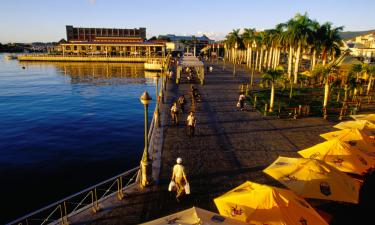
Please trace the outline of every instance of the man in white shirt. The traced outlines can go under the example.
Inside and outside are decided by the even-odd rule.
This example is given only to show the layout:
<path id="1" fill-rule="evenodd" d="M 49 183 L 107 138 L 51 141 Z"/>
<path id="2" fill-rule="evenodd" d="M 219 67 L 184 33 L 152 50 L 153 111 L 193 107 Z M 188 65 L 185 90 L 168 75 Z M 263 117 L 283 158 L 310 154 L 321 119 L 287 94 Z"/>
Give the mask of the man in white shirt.
<path id="1" fill-rule="evenodd" d="M 189 137 L 193 137 L 194 135 L 194 131 L 196 124 L 196 120 L 194 115 L 192 111 L 191 111 L 188 117 L 187 118 L 188 133 Z"/>
<path id="2" fill-rule="evenodd" d="M 171 115 L 172 123 L 173 125 L 177 125 L 178 123 L 177 112 L 178 114 L 177 104 L 175 101 L 173 105 L 171 108 Z"/>
<path id="3" fill-rule="evenodd" d="M 178 202 L 179 201 L 179 197 L 183 194 L 184 190 L 184 186 L 188 183 L 188 181 L 186 177 L 186 174 L 184 170 L 184 166 L 182 164 L 182 160 L 181 158 L 177 158 L 176 162 L 178 163 L 174 165 L 173 169 L 172 178 L 171 180 L 175 182 L 177 190 L 176 198 Z"/>

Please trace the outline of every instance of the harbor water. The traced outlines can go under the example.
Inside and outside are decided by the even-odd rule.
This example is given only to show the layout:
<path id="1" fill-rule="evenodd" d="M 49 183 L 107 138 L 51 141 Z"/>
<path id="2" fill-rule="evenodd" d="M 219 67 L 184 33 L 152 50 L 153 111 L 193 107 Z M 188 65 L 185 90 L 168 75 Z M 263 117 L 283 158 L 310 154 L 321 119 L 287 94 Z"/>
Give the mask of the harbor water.
<path id="1" fill-rule="evenodd" d="M 138 99 L 145 90 L 152 96 L 153 100 L 149 108 L 149 118 L 151 118 L 155 100 L 155 80 L 152 75 L 145 72 L 142 64 L 104 63 L 21 63 L 16 60 L 7 60 L 4 54 L 0 54 L 0 185 L 3 209 L 0 215 L 0 225 L 14 219 L 127 170 L 139 165 L 143 148 L 144 108 Z"/>

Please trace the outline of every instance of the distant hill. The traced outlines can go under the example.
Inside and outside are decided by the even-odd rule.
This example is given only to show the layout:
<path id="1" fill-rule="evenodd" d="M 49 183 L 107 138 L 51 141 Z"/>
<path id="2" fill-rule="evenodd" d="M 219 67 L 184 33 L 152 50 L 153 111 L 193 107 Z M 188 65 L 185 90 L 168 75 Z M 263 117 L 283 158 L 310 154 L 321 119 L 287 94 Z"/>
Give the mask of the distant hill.
<path id="1" fill-rule="evenodd" d="M 347 40 L 355 37 L 358 36 L 373 32 L 375 32 L 375 28 L 374 30 L 360 31 L 352 31 L 340 32 L 340 35 L 342 39 Z"/>

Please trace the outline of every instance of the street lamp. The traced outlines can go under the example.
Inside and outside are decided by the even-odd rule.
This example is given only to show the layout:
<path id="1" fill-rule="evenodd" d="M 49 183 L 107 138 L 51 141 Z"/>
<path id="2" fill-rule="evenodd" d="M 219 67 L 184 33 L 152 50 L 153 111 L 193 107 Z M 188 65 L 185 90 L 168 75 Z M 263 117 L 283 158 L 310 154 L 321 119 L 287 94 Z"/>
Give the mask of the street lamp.
<path id="1" fill-rule="evenodd" d="M 237 50 L 238 46 L 237 42 L 235 42 L 235 46 L 233 47 L 235 47 L 234 56 L 234 61 L 233 72 L 233 76 L 237 75 L 236 74 L 236 67 L 237 59 L 236 54 L 237 56 Z"/>
<path id="2" fill-rule="evenodd" d="M 150 95 L 145 91 L 140 98 L 141 103 L 144 105 L 144 117 L 145 115 L 144 124 L 144 131 L 145 145 L 142 157 L 141 163 L 141 184 L 140 182 L 141 187 L 145 187 L 149 185 L 151 183 L 152 167 L 152 162 L 149 157 L 148 150 L 148 106 L 150 103 L 152 99 Z"/>
<path id="3" fill-rule="evenodd" d="M 255 63 L 251 62 L 252 71 L 251 75 L 251 79 L 250 83 L 251 87 L 253 86 L 254 72 L 255 67 Z M 252 45 L 253 46 L 251 47 L 256 49 L 257 47 L 257 45 L 255 41 L 253 41 Z M 251 59 L 253 58 L 251 55 Z"/>
<path id="4" fill-rule="evenodd" d="M 227 54 L 227 46 L 225 43 L 224 48 L 223 62 L 223 66 L 222 70 L 225 71 L 225 54 Z"/>
<path id="5" fill-rule="evenodd" d="M 160 100 L 159 91 L 158 86 L 159 88 L 159 80 L 160 76 L 158 72 L 154 77 L 156 86 L 155 90 L 156 88 L 156 93 L 155 97 L 157 102 L 156 101 L 155 112 L 155 124 L 156 124 L 158 128 L 160 124 L 160 119 L 159 115 L 160 117 L 159 106 Z"/>

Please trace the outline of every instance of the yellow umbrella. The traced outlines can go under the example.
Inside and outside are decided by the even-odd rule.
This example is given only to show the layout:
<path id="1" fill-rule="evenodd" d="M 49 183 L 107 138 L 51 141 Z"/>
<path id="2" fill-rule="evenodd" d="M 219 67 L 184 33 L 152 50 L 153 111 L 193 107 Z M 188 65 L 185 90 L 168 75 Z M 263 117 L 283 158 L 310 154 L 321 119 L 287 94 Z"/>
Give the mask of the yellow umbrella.
<path id="1" fill-rule="evenodd" d="M 337 131 L 321 134 L 320 136 L 327 140 L 330 140 L 336 138 L 358 148 L 363 151 L 368 152 L 375 152 L 375 144 L 374 140 L 369 137 L 363 130 L 360 130 L 356 128 L 352 128 L 354 129 L 345 129 Z"/>
<path id="2" fill-rule="evenodd" d="M 301 158 L 297 158 L 277 157 L 279 158 L 263 171 L 277 180 L 299 195 L 303 197 L 321 199 L 340 201 L 354 203 L 358 203 L 360 183 L 337 169 L 320 160 Z"/>
<path id="3" fill-rule="evenodd" d="M 221 215 L 255 225 L 262 225 L 266 224 L 271 225 L 299 225 L 304 224 L 327 225 L 327 223 L 304 199 L 299 197 L 289 190 L 268 186 L 248 181 L 219 197 L 214 199 L 214 201 Z"/>
<path id="4" fill-rule="evenodd" d="M 359 174 L 361 175 L 365 173 L 375 165 L 374 159 L 367 155 L 363 152 L 357 148 L 337 139 L 332 139 L 298 152 L 301 155 L 305 158 L 310 158 L 322 160 L 336 168 L 341 171 L 350 173 Z"/>
<path id="5" fill-rule="evenodd" d="M 370 122 L 375 122 L 375 114 L 361 114 L 357 115 L 351 115 L 352 118 L 356 120 L 366 120 Z"/>
<path id="6" fill-rule="evenodd" d="M 352 129 L 356 128 L 363 131 L 372 138 L 375 134 L 375 124 L 372 123 L 366 120 L 356 120 L 354 121 L 350 121 L 342 122 L 334 126 L 334 128 L 341 129 Z"/>
<path id="7" fill-rule="evenodd" d="M 163 217 L 143 224 L 144 225 L 166 225 L 170 224 L 189 225 L 203 224 L 212 225 L 223 224 L 242 225 L 246 225 L 246 223 L 236 220 L 218 215 L 218 214 L 196 207 L 192 207 L 192 208 L 178 212 L 174 214 Z"/>

